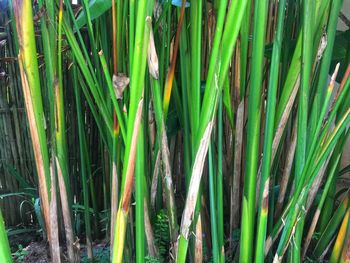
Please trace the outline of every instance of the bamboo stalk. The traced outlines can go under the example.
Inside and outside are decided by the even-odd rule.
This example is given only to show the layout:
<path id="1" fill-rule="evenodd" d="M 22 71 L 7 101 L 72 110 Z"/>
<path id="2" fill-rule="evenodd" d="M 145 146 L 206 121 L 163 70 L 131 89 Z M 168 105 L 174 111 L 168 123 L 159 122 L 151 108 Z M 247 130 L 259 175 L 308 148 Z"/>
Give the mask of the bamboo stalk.
<path id="1" fill-rule="evenodd" d="M 263 51 L 265 40 L 266 24 L 268 1 L 261 0 L 256 2 L 254 8 L 254 21 L 252 55 L 252 67 L 251 71 L 255 73 L 251 77 L 251 82 L 249 94 L 248 105 L 247 151 L 246 154 L 246 171 L 244 185 L 244 190 L 242 200 L 242 218 L 240 254 L 240 261 L 247 262 L 251 262 L 252 260 L 254 223 L 255 219 L 255 197 L 256 177 L 258 158 L 260 121 L 261 95 L 262 78 L 263 58 Z"/>
<path id="2" fill-rule="evenodd" d="M 215 201 L 214 181 L 213 176 L 214 178 L 212 150 L 211 143 L 209 146 L 208 152 L 209 180 L 209 186 L 210 208 L 210 220 L 211 226 L 212 248 L 213 262 L 215 263 L 219 262 L 219 253 L 218 238 L 217 221 L 216 217 L 217 211 Z"/>
<path id="3" fill-rule="evenodd" d="M 149 209 L 147 204 L 146 197 L 144 199 L 144 217 L 145 231 L 146 241 L 147 239 L 148 251 L 150 256 L 155 258 L 157 257 L 159 253 L 155 244 L 154 235 L 154 234 L 150 220 L 149 215 Z"/>
<path id="4" fill-rule="evenodd" d="M 57 195 L 56 191 L 57 187 L 56 182 L 56 174 L 54 171 L 54 164 L 52 163 L 50 168 L 51 174 L 51 190 L 50 211 L 50 238 L 51 236 L 50 242 L 51 258 L 53 263 L 59 263 L 61 262 L 60 249 L 59 242 L 58 223 L 57 202 Z"/>
<path id="5" fill-rule="evenodd" d="M 187 195 L 185 207 L 183 212 L 180 230 L 179 245 L 177 255 L 177 262 L 184 262 L 186 258 L 188 243 L 189 231 L 193 218 L 194 209 L 195 207 L 193 202 L 197 200 L 198 193 L 204 164 L 204 159 L 207 153 L 213 122 L 218 101 L 218 97 L 221 91 L 223 84 L 223 80 L 226 76 L 229 64 L 230 58 L 232 56 L 234 47 L 247 1 L 239 2 L 233 2 L 230 7 L 228 14 L 227 25 L 223 34 L 222 47 L 228 54 L 222 58 L 222 67 L 214 82 L 212 82 L 214 78 L 214 65 L 216 64 L 224 19 L 224 11 L 226 8 L 226 2 L 220 2 L 220 9 L 219 14 L 220 20 L 217 24 L 217 33 L 215 37 L 211 58 L 213 62 L 210 63 L 209 74 L 206 84 L 206 92 L 203 101 L 203 105 L 207 105 L 203 109 L 200 116 L 201 120 L 198 130 L 199 136 L 195 148 L 196 155 L 192 169 L 192 173 Z M 239 22 L 236 26 L 231 25 L 234 21 Z M 240 10 L 236 13 L 234 12 Z"/>
<path id="6" fill-rule="evenodd" d="M 304 258 L 306 254 L 308 248 L 318 221 L 321 211 L 323 205 L 325 200 L 334 175 L 335 175 L 335 171 L 337 167 L 338 163 L 340 159 L 338 155 L 337 160 L 330 170 L 330 174 L 331 174 L 328 178 L 322 196 L 315 213 L 307 235 L 305 239 L 304 245 L 303 248 L 302 257 Z"/>
<path id="7" fill-rule="evenodd" d="M 4 262 L 7 262 L 12 263 L 12 260 L 11 253 L 8 241 L 7 234 L 5 228 L 2 212 L 0 210 L 0 240 L 1 244 L 0 249 L 0 260 Z"/>
<path id="8" fill-rule="evenodd" d="M 80 151 L 80 162 L 82 182 L 83 193 L 84 207 L 84 216 L 86 236 L 87 250 L 88 258 L 93 258 L 92 245 L 91 226 L 91 222 L 89 212 L 89 198 L 87 180 L 87 174 L 89 163 L 85 155 L 88 153 L 85 153 L 86 137 L 83 128 L 83 122 L 81 108 L 81 104 L 80 93 L 78 88 L 77 81 L 76 66 L 74 66 L 73 71 L 74 87 L 74 91 L 75 95 L 77 116 L 78 128 L 79 143 Z"/>
<path id="9" fill-rule="evenodd" d="M 36 55 L 32 9 L 30 1 L 16 1 L 13 2 L 14 14 L 15 14 L 17 30 L 20 47 L 18 57 L 22 83 L 22 87 L 24 95 L 27 114 L 33 147 L 39 181 L 39 190 L 42 203 L 42 209 L 48 238 L 50 241 L 49 206 L 49 194 L 48 189 L 50 186 L 50 177 L 48 160 L 48 155 L 44 125 L 45 119 L 44 119 L 42 102 L 41 97 L 39 75 Z"/>
<path id="10" fill-rule="evenodd" d="M 348 242 L 345 242 L 346 237 L 348 237 L 350 229 L 349 216 L 350 218 L 350 209 L 349 207 L 345 213 L 345 214 L 341 225 L 336 239 L 335 242 L 332 253 L 330 258 L 330 262 L 341 262 L 341 253 L 343 249 L 344 244 Z"/>
<path id="11" fill-rule="evenodd" d="M 349 133 L 350 114 L 349 54 L 343 48 L 336 51 L 334 42 L 344 38 L 345 33 L 335 33 L 342 0 L 305 1 L 223 0 L 203 4 L 202 0 L 165 2 L 149 0 L 83 1 L 81 7 L 68 2 L 14 0 L 14 5 L 10 2 L 10 26 L 0 27 L 0 84 L 2 88 L 0 102 L 0 136 L 4 145 L 0 150 L 1 197 L 6 225 L 26 219 L 27 205 L 33 201 L 39 226 L 47 229 L 52 261 L 62 261 L 59 240 L 64 236 L 68 260 L 73 263 L 83 259 L 78 256 L 79 240 L 74 240 L 75 234 L 86 241 L 87 258 L 93 259 L 92 243 L 102 236 L 110 238 L 112 262 L 176 261 L 251 262 L 299 262 L 306 259 L 326 261 L 343 262 L 349 258 L 348 219 L 349 198 L 344 177 L 349 167 L 340 170 L 339 165 Z M 342 66 L 337 65 L 327 88 L 326 83 L 331 63 L 340 58 Z M 337 92 L 333 92 L 338 70 L 342 82 Z M 28 122 L 22 122 L 22 101 L 25 105 Z M 39 193 L 40 201 L 23 200 L 29 195 L 35 198 Z M 34 212 L 30 212 L 31 224 L 36 223 Z M 9 20 L 6 15 L 0 18 L 0 24 Z M 31 140 L 26 136 L 27 126 Z"/>
<path id="12" fill-rule="evenodd" d="M 274 42 L 274 47 L 272 55 L 272 63 L 271 67 L 268 91 L 265 133 L 262 163 L 262 170 L 260 186 L 260 195 L 258 203 L 260 209 L 258 212 L 258 229 L 255 258 L 255 260 L 259 262 L 264 260 L 264 251 L 267 228 L 267 216 L 269 209 L 268 199 L 269 197 L 270 177 L 272 157 L 273 136 L 275 117 L 275 108 L 277 91 L 278 79 L 279 65 L 281 50 L 281 43 L 283 31 L 284 17 L 286 1 L 279 1 L 278 22 L 277 30 L 276 32 Z"/>
<path id="13" fill-rule="evenodd" d="M 175 69 L 177 57 L 178 48 L 179 44 L 180 34 L 184 16 L 186 0 L 182 0 L 180 15 L 176 33 L 171 57 L 171 61 L 169 67 L 165 81 L 164 93 L 163 104 L 163 111 L 165 116 L 167 116 L 168 109 L 170 101 L 171 94 L 173 83 Z"/>
<path id="14" fill-rule="evenodd" d="M 235 228 L 236 230 L 239 226 L 240 220 L 240 202 L 241 204 L 240 195 L 241 197 L 240 190 L 241 181 L 242 163 L 243 137 L 244 123 L 244 99 L 239 104 L 237 109 L 236 118 L 236 131 L 234 153 L 234 166 L 230 199 L 231 203 L 230 218 L 230 232 L 231 234 Z M 234 249 L 233 248 L 233 242 L 230 238 L 230 250 Z"/>
<path id="15" fill-rule="evenodd" d="M 58 158 L 57 157 L 55 158 L 56 164 L 57 174 L 58 180 L 58 184 L 60 192 L 60 197 L 61 201 L 63 218 L 66 237 L 68 256 L 71 263 L 77 262 L 76 253 L 76 248 L 74 248 L 73 230 L 71 220 L 70 213 L 70 209 L 68 205 L 68 201 L 67 198 L 68 196 L 64 179 Z"/>
<path id="16" fill-rule="evenodd" d="M 113 141 L 112 164 L 112 173 L 111 178 L 112 176 L 111 199 L 111 226 L 110 237 L 111 247 L 113 247 L 115 228 L 115 220 L 117 215 L 118 205 L 119 183 L 117 171 L 117 147 L 119 131 L 119 125 L 115 110 L 114 110 L 113 117 Z M 118 72 L 117 51 L 117 40 L 116 17 L 116 7 L 115 2 L 116 1 L 112 0 L 112 24 L 113 46 L 113 75 L 117 76 Z M 114 256 L 111 252 L 111 258 Z"/>
<path id="17" fill-rule="evenodd" d="M 136 154 L 135 181 L 135 188 L 136 210 L 136 227 L 135 225 L 136 231 L 136 262 L 143 262 L 144 260 L 145 249 L 144 248 L 145 238 L 144 215 L 144 193 L 143 176 L 145 171 L 144 156 L 144 131 L 142 123 L 139 132 Z"/>

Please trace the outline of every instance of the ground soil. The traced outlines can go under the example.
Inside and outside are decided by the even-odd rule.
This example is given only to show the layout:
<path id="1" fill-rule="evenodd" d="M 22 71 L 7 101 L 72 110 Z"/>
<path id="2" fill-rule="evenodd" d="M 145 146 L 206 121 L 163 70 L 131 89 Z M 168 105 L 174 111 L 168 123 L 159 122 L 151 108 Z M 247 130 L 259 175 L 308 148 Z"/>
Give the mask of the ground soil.
<path id="1" fill-rule="evenodd" d="M 43 239 L 35 235 L 27 234 L 20 235 L 12 236 L 9 239 L 14 262 L 17 263 L 51 263 L 50 250 L 47 242 L 42 240 Z M 101 241 L 94 242 L 93 245 L 94 262 L 100 263 L 104 263 L 109 261 L 109 243 L 105 240 L 99 240 Z M 80 244 L 80 250 L 81 262 L 91 262 L 87 258 L 87 253 L 85 244 Z M 68 262 L 67 259 L 67 252 L 65 247 L 60 247 L 62 252 L 61 257 L 62 263 Z"/>
<path id="2" fill-rule="evenodd" d="M 23 260 L 16 262 L 33 263 L 48 263 L 52 261 L 49 258 L 49 252 L 48 247 L 46 242 L 42 241 L 43 242 L 32 242 L 26 247 L 24 249 L 28 254 L 25 256 Z"/>

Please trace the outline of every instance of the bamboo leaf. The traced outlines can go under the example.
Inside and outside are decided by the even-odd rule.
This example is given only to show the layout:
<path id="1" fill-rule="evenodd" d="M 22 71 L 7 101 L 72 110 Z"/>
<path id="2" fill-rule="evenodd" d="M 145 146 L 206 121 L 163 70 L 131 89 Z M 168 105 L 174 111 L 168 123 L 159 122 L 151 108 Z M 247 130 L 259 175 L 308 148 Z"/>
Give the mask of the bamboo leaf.
<path id="1" fill-rule="evenodd" d="M 91 22 L 101 16 L 110 9 L 112 5 L 112 1 L 98 0 L 90 0 L 89 3 L 88 7 L 89 9 Z M 86 11 L 81 11 L 76 20 L 77 22 L 77 30 L 78 30 L 87 24 L 87 16 L 85 12 Z"/>

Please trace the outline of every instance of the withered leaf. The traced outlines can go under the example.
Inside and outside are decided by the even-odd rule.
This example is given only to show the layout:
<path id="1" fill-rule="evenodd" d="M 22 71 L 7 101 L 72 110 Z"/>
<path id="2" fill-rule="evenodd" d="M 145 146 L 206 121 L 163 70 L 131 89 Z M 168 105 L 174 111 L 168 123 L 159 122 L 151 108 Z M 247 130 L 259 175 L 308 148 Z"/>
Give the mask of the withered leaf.
<path id="1" fill-rule="evenodd" d="M 124 90 L 128 84 L 129 84 L 130 80 L 125 74 L 119 73 L 117 75 L 113 75 L 112 82 L 114 88 L 115 94 L 117 99 L 122 99 L 122 95 Z"/>

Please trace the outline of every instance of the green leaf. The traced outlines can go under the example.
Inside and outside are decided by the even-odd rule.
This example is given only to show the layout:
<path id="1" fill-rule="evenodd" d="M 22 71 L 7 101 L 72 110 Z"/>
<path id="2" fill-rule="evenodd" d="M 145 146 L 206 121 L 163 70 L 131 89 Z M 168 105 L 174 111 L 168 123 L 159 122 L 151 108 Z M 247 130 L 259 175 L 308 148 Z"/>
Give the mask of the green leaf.
<path id="1" fill-rule="evenodd" d="M 89 9 L 91 17 L 91 20 L 93 20 L 101 16 L 102 15 L 111 8 L 111 1 L 99 0 L 91 0 L 89 3 Z M 86 15 L 84 11 L 82 11 L 78 16 L 76 21 L 79 29 L 85 25 L 86 25 L 87 21 L 86 19 Z"/>
<path id="2" fill-rule="evenodd" d="M 38 229 L 34 228 L 22 228 L 20 229 L 8 229 L 7 232 L 8 237 L 16 235 L 27 234 L 25 233 L 30 233 L 38 231 Z"/>
<path id="3" fill-rule="evenodd" d="M 33 196 L 32 194 L 24 192 L 16 192 L 14 193 L 10 193 L 2 194 L 0 195 L 0 199 L 2 199 L 8 197 L 23 197 L 27 195 L 32 196 Z"/>
<path id="4" fill-rule="evenodd" d="M 6 171 L 10 174 L 18 181 L 21 188 L 30 188 L 33 186 L 27 181 L 26 181 L 24 177 L 18 173 L 18 171 L 12 166 L 5 163 L 3 163 L 3 166 Z"/>

